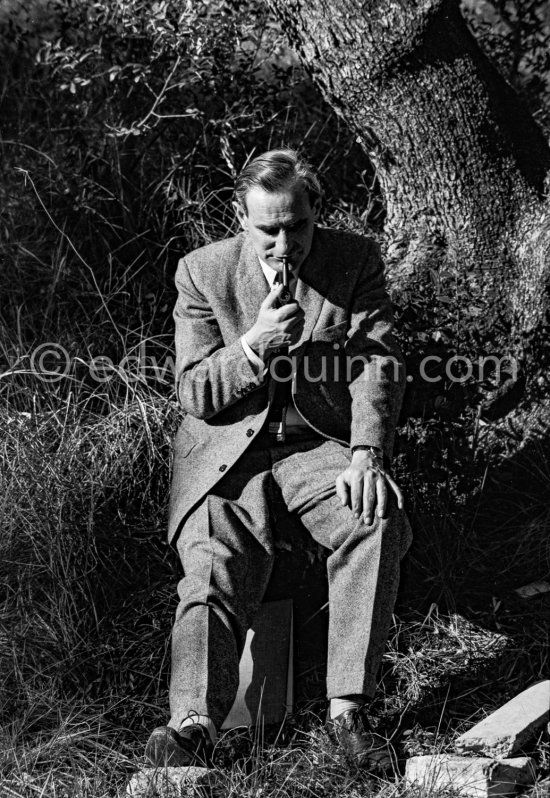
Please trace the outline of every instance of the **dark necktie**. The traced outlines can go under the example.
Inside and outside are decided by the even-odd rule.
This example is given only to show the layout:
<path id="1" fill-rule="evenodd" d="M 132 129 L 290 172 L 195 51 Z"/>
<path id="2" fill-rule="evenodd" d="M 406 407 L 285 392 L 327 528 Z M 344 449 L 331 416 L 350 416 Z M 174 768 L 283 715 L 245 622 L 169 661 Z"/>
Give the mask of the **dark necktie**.
<path id="1" fill-rule="evenodd" d="M 281 346 L 274 351 L 269 360 L 269 372 L 271 384 L 269 394 L 272 398 L 268 416 L 269 432 L 275 434 L 278 442 L 284 442 L 286 435 L 286 411 L 291 400 L 292 364 L 289 354 L 288 346 Z M 274 285 L 281 283 L 281 274 L 277 273 L 274 281 Z"/>

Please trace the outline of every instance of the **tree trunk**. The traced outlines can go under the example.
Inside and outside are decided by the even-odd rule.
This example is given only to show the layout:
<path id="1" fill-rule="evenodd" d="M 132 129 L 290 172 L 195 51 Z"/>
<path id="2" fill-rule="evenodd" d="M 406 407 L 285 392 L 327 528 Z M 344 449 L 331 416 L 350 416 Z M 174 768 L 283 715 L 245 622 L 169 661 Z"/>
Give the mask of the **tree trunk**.
<path id="1" fill-rule="evenodd" d="M 419 276 L 429 268 L 461 285 L 455 312 L 476 328 L 475 341 L 485 350 L 496 341 L 495 329 L 505 331 L 510 353 L 523 356 L 524 366 L 534 359 L 545 331 L 548 306 L 546 293 L 550 248 L 550 209 L 545 200 L 545 185 L 550 169 L 550 150 L 544 136 L 513 89 L 503 79 L 480 50 L 459 11 L 456 0 L 269 0 L 290 38 L 332 106 L 352 126 L 376 167 L 387 209 L 386 238 L 390 279 L 399 294 L 418 287 Z M 466 293 L 476 313 L 469 315 L 464 305 Z M 442 279 L 447 292 L 452 281 Z"/>

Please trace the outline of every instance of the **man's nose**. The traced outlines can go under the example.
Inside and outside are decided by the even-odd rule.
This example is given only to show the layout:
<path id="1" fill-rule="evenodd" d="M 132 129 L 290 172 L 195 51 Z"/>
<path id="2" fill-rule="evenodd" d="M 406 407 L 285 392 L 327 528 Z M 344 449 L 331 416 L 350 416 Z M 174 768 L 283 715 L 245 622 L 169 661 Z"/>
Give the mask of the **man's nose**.
<path id="1" fill-rule="evenodd" d="M 284 257 L 288 255 L 290 242 L 288 232 L 282 229 L 278 233 L 276 238 L 275 245 L 275 251 L 277 257 Z"/>

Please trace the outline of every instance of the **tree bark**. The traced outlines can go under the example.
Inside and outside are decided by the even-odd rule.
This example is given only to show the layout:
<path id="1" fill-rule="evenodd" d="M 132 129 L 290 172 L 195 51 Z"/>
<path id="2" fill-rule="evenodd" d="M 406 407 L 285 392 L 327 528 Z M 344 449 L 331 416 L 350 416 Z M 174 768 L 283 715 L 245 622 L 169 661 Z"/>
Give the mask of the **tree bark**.
<path id="1" fill-rule="evenodd" d="M 550 209 L 545 197 L 550 166 L 550 150 L 542 133 L 515 92 L 482 53 L 460 13 L 456 0 L 268 0 L 328 101 L 354 130 L 375 165 L 388 212 L 385 230 L 390 279 L 399 294 L 416 288 L 419 276 L 429 268 L 442 275 L 454 274 L 477 306 L 477 343 L 486 349 L 497 328 L 504 332 L 510 351 L 523 356 L 525 365 L 540 355 L 541 334 L 545 334 L 548 309 L 547 294 L 550 247 Z"/>

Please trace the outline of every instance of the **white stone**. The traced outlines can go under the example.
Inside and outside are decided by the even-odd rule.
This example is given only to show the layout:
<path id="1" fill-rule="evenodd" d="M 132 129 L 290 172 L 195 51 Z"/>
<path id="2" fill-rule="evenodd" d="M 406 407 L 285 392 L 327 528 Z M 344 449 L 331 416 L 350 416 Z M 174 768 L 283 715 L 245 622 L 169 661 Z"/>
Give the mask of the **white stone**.
<path id="1" fill-rule="evenodd" d="M 160 767 L 158 768 L 144 768 L 133 775 L 126 789 L 126 793 L 133 798 L 150 798 L 157 795 L 167 798 L 182 798 L 182 796 L 197 796 L 196 787 L 202 785 L 213 785 L 215 781 L 215 771 L 209 768 L 195 767 Z"/>
<path id="2" fill-rule="evenodd" d="M 535 774 L 533 760 L 527 757 L 520 757 L 512 759 L 498 760 L 486 757 L 462 757 L 442 754 L 436 755 L 415 756 L 407 761 L 405 776 L 407 782 L 420 786 L 430 795 L 432 791 L 451 788 L 459 791 L 460 795 L 471 798 L 506 798 L 515 794 L 516 785 L 532 784 Z"/>
<path id="3" fill-rule="evenodd" d="M 550 592 L 550 583 L 544 580 L 539 580 L 518 588 L 514 591 L 519 597 L 528 599 L 534 596 Z"/>
<path id="4" fill-rule="evenodd" d="M 457 738 L 455 746 L 458 753 L 475 752 L 487 754 L 496 757 L 507 757 L 519 750 L 528 740 L 537 728 L 544 725 L 550 714 L 550 679 L 532 686 L 518 695 Z"/>

